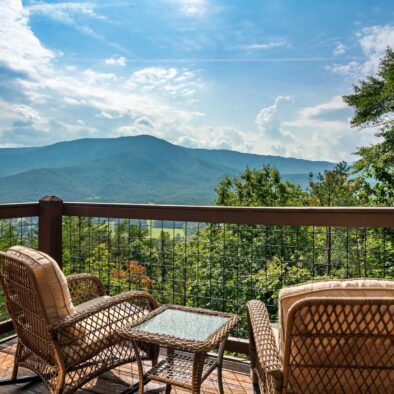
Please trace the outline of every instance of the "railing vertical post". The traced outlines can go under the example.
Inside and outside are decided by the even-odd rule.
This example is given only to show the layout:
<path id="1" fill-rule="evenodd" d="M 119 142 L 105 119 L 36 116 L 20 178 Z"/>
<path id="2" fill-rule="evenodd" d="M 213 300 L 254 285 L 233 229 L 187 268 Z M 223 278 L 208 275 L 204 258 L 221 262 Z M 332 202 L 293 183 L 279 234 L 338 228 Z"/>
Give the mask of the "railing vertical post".
<path id="1" fill-rule="evenodd" d="M 62 267 L 62 220 L 63 200 L 55 196 L 45 196 L 39 200 L 39 250 L 48 254 L 57 261 L 60 267 Z"/>

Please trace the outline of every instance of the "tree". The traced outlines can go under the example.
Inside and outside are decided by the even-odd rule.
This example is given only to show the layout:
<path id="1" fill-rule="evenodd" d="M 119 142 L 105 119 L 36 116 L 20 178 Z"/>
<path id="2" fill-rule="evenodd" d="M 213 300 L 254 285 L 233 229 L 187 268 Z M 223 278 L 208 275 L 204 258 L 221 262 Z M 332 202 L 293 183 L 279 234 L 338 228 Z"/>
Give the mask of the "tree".
<path id="1" fill-rule="evenodd" d="M 358 195 L 361 179 L 351 179 L 351 168 L 346 162 L 342 161 L 334 166 L 333 170 L 327 170 L 322 173 L 318 173 L 315 181 L 314 174 L 311 173 L 309 177 L 309 185 L 310 191 L 308 201 L 308 205 L 333 206 L 352 206 L 357 205 L 361 202 L 367 203 L 367 201 L 360 201 L 361 198 Z"/>
<path id="2" fill-rule="evenodd" d="M 394 199 L 394 81 L 394 51 L 388 47 L 381 62 L 376 76 L 369 76 L 354 87 L 353 94 L 343 96 L 343 100 L 350 106 L 354 108 L 355 112 L 351 122 L 351 126 L 378 128 L 376 135 L 381 138 L 381 142 L 372 145 L 368 147 L 360 147 L 356 153 L 361 157 L 354 165 L 355 172 L 361 174 L 365 179 L 373 181 L 364 183 L 367 194 L 371 193 L 374 199 L 373 202 L 380 205 L 393 205 Z"/>
<path id="3" fill-rule="evenodd" d="M 351 169 L 346 162 L 339 162 L 332 170 L 328 170 L 318 174 L 315 181 L 314 176 L 311 172 L 309 179 L 309 195 L 307 201 L 308 205 L 333 206 L 350 206 L 359 205 L 358 191 L 360 188 L 360 183 L 364 183 L 360 178 L 351 179 Z M 325 253 L 326 275 L 330 277 L 332 268 L 332 252 L 333 246 L 332 227 L 326 227 L 325 236 Z"/>
<path id="4" fill-rule="evenodd" d="M 257 298 L 272 305 L 277 296 L 278 288 L 301 277 L 311 278 L 304 273 L 309 271 L 309 266 L 304 270 L 297 265 L 297 256 L 294 246 L 295 241 L 299 246 L 310 244 L 306 230 L 288 226 L 276 226 L 229 224 L 208 224 L 196 232 L 188 242 L 188 299 L 195 305 L 225 311 L 231 311 L 240 315 L 244 314 L 247 300 Z M 269 166 L 264 166 L 259 169 L 246 168 L 240 175 L 232 178 L 226 176 L 216 187 L 216 204 L 228 206 L 299 206 L 308 194 L 298 186 L 282 180 L 278 170 Z M 278 279 L 281 285 L 272 282 L 272 275 L 276 275 L 276 270 L 283 272 Z M 246 335 L 247 326 L 243 324 L 238 328 L 237 335 Z"/>
<path id="5" fill-rule="evenodd" d="M 300 186 L 282 180 L 279 172 L 276 168 L 265 165 L 260 169 L 251 169 L 247 167 L 240 175 L 232 178 L 226 177 L 220 182 L 216 188 L 216 205 L 245 206 L 298 206 L 305 196 L 305 193 Z"/>

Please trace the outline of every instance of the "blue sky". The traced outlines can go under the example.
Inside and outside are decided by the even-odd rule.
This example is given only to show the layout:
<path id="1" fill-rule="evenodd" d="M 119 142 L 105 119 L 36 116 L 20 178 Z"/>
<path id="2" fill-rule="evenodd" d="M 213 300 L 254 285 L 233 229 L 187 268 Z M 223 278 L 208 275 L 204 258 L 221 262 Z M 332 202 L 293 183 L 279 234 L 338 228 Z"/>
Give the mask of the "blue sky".
<path id="1" fill-rule="evenodd" d="M 59 141 L 87 137 L 111 137 L 144 134 L 150 134 L 184 146 L 232 149 L 247 152 L 329 160 L 354 160 L 352 153 L 357 147 L 375 143 L 374 130 L 350 129 L 349 122 L 352 112 L 341 100 L 342 95 L 351 92 L 352 86 L 359 79 L 374 73 L 387 44 L 394 47 L 394 8 L 391 1 L 355 1 L 203 0 L 77 1 L 73 2 L 0 0 L 0 147 L 39 146 Z"/>

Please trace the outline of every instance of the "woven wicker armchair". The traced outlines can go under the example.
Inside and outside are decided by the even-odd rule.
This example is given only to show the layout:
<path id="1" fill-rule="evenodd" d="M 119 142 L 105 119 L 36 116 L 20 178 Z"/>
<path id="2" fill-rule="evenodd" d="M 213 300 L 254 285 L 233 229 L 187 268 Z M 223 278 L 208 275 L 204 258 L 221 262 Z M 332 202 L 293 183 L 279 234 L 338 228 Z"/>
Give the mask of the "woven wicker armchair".
<path id="1" fill-rule="evenodd" d="M 269 318 L 267 309 L 262 302 L 255 300 L 248 302 L 247 308 L 250 338 L 250 354 L 253 382 L 256 389 L 264 393 L 297 393 L 301 394 L 336 393 L 392 393 L 394 389 L 394 281 L 356 280 L 352 281 L 330 281 L 291 287 L 283 290 L 279 296 L 279 339 L 275 336 Z"/>
<path id="2" fill-rule="evenodd" d="M 42 298 L 39 286 L 44 286 L 42 277 L 36 274 L 30 264 L 23 258 L 0 252 L 1 273 L 0 278 L 6 297 L 7 304 L 18 338 L 12 379 L 16 379 L 19 365 L 35 372 L 45 383 L 51 393 L 69 393 L 73 392 L 90 380 L 104 372 L 118 366 L 135 360 L 135 354 L 131 345 L 120 337 L 117 332 L 124 324 L 136 321 L 158 305 L 153 297 L 144 292 L 126 292 L 114 297 L 105 296 L 104 287 L 98 278 L 87 274 L 71 275 L 66 278 L 74 309 L 72 313 L 52 321 L 48 318 L 49 310 L 45 303 L 51 300 Z M 140 344 L 142 357 L 151 360 L 154 365 L 157 361 L 158 348 L 152 345 Z M 33 251 L 46 259 L 51 259 L 46 254 Z"/>

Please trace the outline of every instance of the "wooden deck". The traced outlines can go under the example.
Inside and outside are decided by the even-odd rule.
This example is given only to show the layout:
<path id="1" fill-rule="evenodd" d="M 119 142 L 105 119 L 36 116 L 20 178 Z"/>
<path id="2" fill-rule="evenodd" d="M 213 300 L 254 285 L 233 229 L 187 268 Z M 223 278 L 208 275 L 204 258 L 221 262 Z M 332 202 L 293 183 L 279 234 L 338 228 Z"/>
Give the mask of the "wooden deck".
<path id="1" fill-rule="evenodd" d="M 104 374 L 98 378 L 93 380 L 84 386 L 83 389 L 76 391 L 81 394 L 95 393 L 100 394 L 115 394 L 122 393 L 129 385 L 138 382 L 137 365 L 135 363 L 122 366 Z M 248 394 L 253 392 L 249 374 L 248 364 L 239 362 L 226 361 L 224 365 L 223 376 L 224 389 L 225 393 L 244 394 Z M 16 340 L 13 339 L 0 344 L 0 379 L 5 379 L 10 377 L 12 369 L 14 354 L 16 347 Z M 23 393 L 30 394 L 47 393 L 48 391 L 42 382 L 38 383 L 23 384 L 10 386 L 0 386 L 0 394 L 19 394 Z M 208 394 L 219 393 L 218 387 L 216 381 L 216 373 L 214 372 L 203 382 L 202 393 Z M 145 393 L 157 393 L 157 389 L 164 386 L 153 382 L 145 386 Z M 30 371 L 20 368 L 18 376 L 20 377 L 32 373 Z M 185 394 L 185 390 L 174 388 L 171 394 Z"/>

